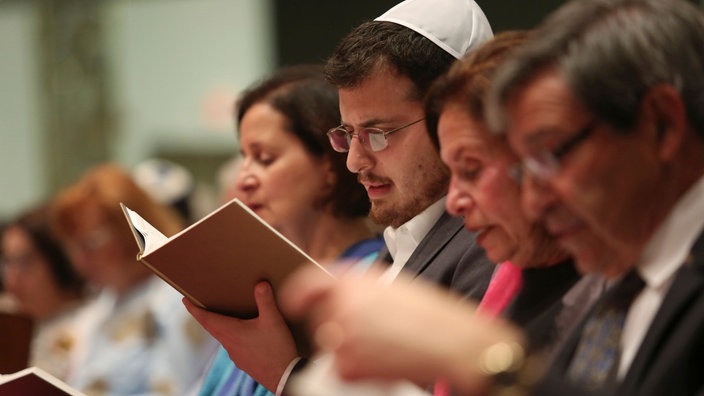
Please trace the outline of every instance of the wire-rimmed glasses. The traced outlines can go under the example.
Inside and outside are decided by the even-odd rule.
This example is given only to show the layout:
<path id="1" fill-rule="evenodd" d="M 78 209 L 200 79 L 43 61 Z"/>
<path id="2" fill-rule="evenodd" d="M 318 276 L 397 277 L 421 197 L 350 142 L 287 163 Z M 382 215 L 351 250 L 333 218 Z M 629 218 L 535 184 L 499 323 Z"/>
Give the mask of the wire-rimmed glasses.
<path id="1" fill-rule="evenodd" d="M 591 121 L 574 135 L 553 150 L 542 149 L 531 155 L 524 158 L 521 162 L 511 166 L 508 170 L 509 175 L 520 184 L 526 171 L 540 180 L 544 181 L 548 181 L 558 173 L 560 169 L 560 159 L 592 135 L 597 124 L 596 121 Z"/>
<path id="2" fill-rule="evenodd" d="M 348 152 L 350 148 L 352 138 L 356 136 L 363 145 L 375 152 L 380 151 L 388 147 L 387 137 L 391 134 L 425 120 L 422 118 L 396 128 L 386 131 L 379 128 L 371 127 L 363 128 L 356 132 L 348 129 L 343 125 L 331 129 L 327 132 L 331 145 L 335 151 L 343 153 Z"/>

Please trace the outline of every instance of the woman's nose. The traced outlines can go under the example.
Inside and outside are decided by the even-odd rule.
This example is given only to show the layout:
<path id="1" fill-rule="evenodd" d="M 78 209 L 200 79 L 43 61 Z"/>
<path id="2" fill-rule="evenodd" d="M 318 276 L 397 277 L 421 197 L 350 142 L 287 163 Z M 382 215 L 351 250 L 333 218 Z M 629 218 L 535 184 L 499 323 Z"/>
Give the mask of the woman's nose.
<path id="1" fill-rule="evenodd" d="M 255 173 L 252 168 L 252 164 L 245 159 L 240 168 L 236 183 L 237 190 L 242 191 L 250 191 L 256 188 L 258 184 L 258 179 Z"/>
<path id="2" fill-rule="evenodd" d="M 471 211 L 474 206 L 474 201 L 472 197 L 454 177 L 452 177 L 450 183 L 446 205 L 446 207 L 449 213 L 455 216 L 465 216 Z"/>

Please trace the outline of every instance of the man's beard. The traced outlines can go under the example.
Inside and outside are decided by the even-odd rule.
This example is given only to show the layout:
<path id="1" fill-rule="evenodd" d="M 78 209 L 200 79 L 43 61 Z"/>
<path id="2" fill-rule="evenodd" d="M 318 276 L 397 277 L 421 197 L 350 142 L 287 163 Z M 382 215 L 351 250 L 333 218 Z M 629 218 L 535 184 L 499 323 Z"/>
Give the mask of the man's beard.
<path id="1" fill-rule="evenodd" d="M 384 226 L 390 226 L 396 228 L 405 223 L 420 213 L 447 193 L 447 179 L 439 177 L 433 181 L 419 188 L 419 194 L 405 202 L 388 202 L 385 200 L 372 200 L 369 216 L 371 220 L 377 224 Z"/>

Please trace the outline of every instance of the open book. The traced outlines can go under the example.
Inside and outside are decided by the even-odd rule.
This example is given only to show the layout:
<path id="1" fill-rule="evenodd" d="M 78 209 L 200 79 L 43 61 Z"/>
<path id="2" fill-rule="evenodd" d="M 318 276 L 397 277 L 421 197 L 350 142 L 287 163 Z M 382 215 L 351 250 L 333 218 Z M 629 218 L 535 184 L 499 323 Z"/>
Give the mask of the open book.
<path id="1" fill-rule="evenodd" d="M 325 271 L 320 265 L 269 225 L 237 199 L 233 199 L 199 221 L 168 239 L 138 214 L 122 204 L 123 210 L 132 229 L 139 248 L 138 259 L 164 280 L 196 304 L 208 310 L 240 318 L 256 318 L 257 312 L 254 296 L 254 287 L 260 280 L 268 280 L 276 291 L 284 278 L 301 265 L 313 265 Z"/>
<path id="2" fill-rule="evenodd" d="M 83 396 L 83 393 L 79 392 L 45 371 L 37 367 L 31 367 L 12 374 L 4 375 L 0 375 L 0 396 L 16 396 L 20 395 L 27 396 Z"/>

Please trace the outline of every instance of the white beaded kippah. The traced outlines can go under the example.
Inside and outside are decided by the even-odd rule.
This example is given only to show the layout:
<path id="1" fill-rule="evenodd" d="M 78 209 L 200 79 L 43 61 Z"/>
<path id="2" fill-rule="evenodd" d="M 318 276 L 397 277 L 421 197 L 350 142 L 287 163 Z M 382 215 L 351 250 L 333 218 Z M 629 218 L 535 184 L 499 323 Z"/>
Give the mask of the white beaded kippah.
<path id="1" fill-rule="evenodd" d="M 135 182 L 157 201 L 165 204 L 169 204 L 185 197 L 193 190 L 195 181 L 192 174 L 184 167 L 168 160 L 152 158 L 139 163 L 133 170 L 133 175 Z"/>
<path id="2" fill-rule="evenodd" d="M 471 49 L 476 47 L 493 36 L 490 24 L 481 9 L 474 0 L 404 0 L 374 20 L 377 21 L 386 21 L 399 24 L 413 30 L 427 38 L 454 57 L 458 59 Z"/>

